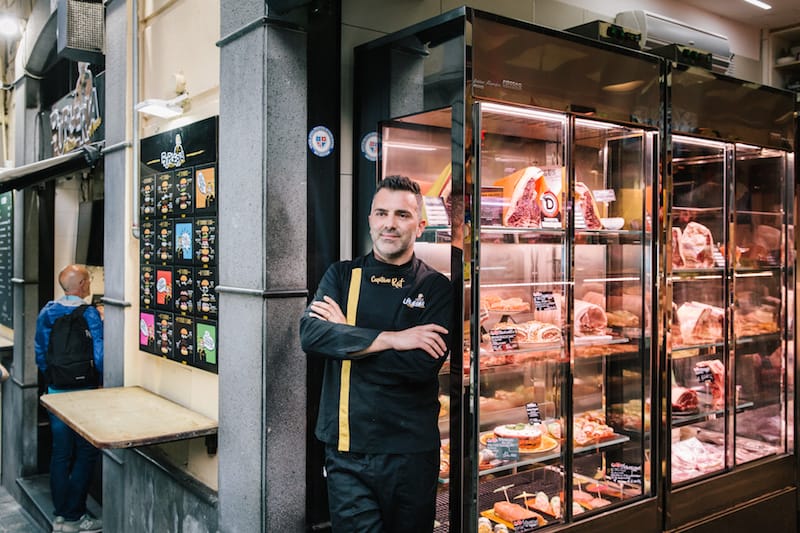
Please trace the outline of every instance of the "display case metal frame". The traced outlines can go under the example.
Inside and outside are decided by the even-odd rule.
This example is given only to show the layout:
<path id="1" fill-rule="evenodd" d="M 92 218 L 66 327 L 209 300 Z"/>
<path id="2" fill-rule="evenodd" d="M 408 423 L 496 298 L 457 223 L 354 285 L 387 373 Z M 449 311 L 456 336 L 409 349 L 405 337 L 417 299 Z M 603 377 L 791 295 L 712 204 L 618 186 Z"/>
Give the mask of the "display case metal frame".
<path id="1" fill-rule="evenodd" d="M 475 178 L 480 133 L 477 101 L 496 101 L 518 106 L 556 110 L 566 114 L 573 129 L 575 118 L 591 114 L 609 122 L 657 131 L 663 139 L 663 109 L 660 103 L 664 64 L 660 58 L 524 22 L 500 17 L 468 8 L 461 8 L 356 48 L 354 102 L 354 253 L 367 251 L 366 218 L 377 178 L 377 166 L 361 151 L 361 141 L 376 132 L 378 123 L 400 117 L 449 107 L 451 114 L 453 220 L 464 221 L 479 214 L 480 185 Z M 478 512 L 478 346 L 472 345 L 468 368 L 464 368 L 462 354 L 463 323 L 468 322 L 472 338 L 478 338 L 479 323 L 470 311 L 477 308 L 477 293 L 465 302 L 464 281 L 480 279 L 479 243 L 469 225 L 452 224 L 450 268 L 454 291 L 454 313 L 450 365 L 450 450 L 452 459 L 449 490 L 450 532 L 475 531 Z M 661 509 L 653 489 L 638 501 L 576 522 L 548 529 L 576 531 L 662 531 Z M 621 58 L 647 72 L 647 85 L 634 94 L 643 95 L 640 102 L 599 97 L 601 87 L 616 85 L 612 77 L 623 68 L 603 68 L 603 80 L 558 81 L 561 76 L 578 76 L 581 63 L 598 59 Z M 542 62 L 549 58 L 547 46 L 571 47 L 577 61 L 560 72 L 549 72 L 541 65 L 529 64 L 516 71 L 525 80 L 517 85 L 512 77 L 503 77 L 502 53 L 504 47 L 528 46 Z M 664 246 L 657 216 L 653 216 L 653 242 L 648 260 L 653 267 L 650 289 L 653 303 L 661 300 L 663 287 L 656 283 L 655 269 Z M 481 25 L 502 25 L 505 42 L 495 42 L 491 61 L 475 29 Z M 650 376 L 643 377 L 655 398 L 661 396 L 663 370 L 649 351 Z M 476 67 L 501 70 L 496 84 L 475 74 Z M 662 194 L 656 178 L 650 212 L 660 213 Z M 658 339 L 657 304 L 650 309 L 651 339 Z M 660 464 L 653 460 L 650 469 L 651 487 L 660 485 Z M 654 401 L 651 408 L 652 421 L 661 420 L 660 402 Z M 652 423 L 652 440 L 657 443 L 661 430 L 658 423 Z M 572 434 L 571 414 L 567 416 L 565 431 L 568 439 Z M 563 401 L 570 402 L 571 388 L 565 383 Z M 574 208 L 570 199 L 564 207 L 568 213 Z M 568 458 L 563 467 L 572 467 Z M 472 376 L 465 384 L 463 375 Z"/>
<path id="2" fill-rule="evenodd" d="M 715 141 L 726 147 L 724 218 L 726 241 L 725 287 L 734 287 L 735 246 L 726 238 L 734 225 L 735 143 L 786 151 L 784 205 L 780 206 L 785 211 L 783 245 L 786 252 L 786 263 L 783 267 L 784 291 L 796 285 L 796 259 L 797 239 L 794 221 L 798 205 L 796 180 L 797 104 L 792 93 L 700 69 L 668 62 L 664 97 L 668 134 L 663 145 L 665 166 L 664 185 L 666 211 L 664 269 L 666 284 L 667 303 L 672 302 L 671 234 L 674 157 L 673 135 Z M 671 434 L 670 409 L 666 410 L 666 427 L 658 447 L 665 473 L 661 490 L 666 530 L 705 531 L 709 527 L 736 524 L 738 528 L 791 528 L 797 521 L 796 484 L 798 480 L 797 445 L 793 421 L 797 420 L 797 392 L 794 379 L 797 371 L 795 326 L 796 302 L 786 301 L 781 328 L 785 348 L 784 357 L 788 364 L 783 373 L 786 430 L 785 451 L 737 466 L 733 455 L 736 423 L 735 353 L 733 316 L 734 302 L 733 289 L 725 294 L 726 332 L 723 342 L 725 355 L 731 366 L 726 366 L 725 461 L 722 471 L 678 484 L 671 484 Z M 670 369 L 670 354 L 666 333 L 672 318 L 672 305 L 664 305 L 661 310 L 664 327 L 659 353 L 661 368 Z M 664 376 L 665 391 L 669 390 L 669 376 Z"/>

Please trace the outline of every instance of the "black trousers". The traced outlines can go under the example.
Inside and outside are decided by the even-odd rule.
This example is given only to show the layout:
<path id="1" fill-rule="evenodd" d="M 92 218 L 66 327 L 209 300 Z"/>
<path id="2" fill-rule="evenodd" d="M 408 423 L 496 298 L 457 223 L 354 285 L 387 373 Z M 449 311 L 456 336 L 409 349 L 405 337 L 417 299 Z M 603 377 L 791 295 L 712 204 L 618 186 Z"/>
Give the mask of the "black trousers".
<path id="1" fill-rule="evenodd" d="M 338 451 L 335 447 L 327 445 L 325 462 L 332 529 L 332 533 L 423 533 L 432 531 L 435 517 L 435 504 L 439 466 L 439 450 L 409 454 L 369 454 Z"/>

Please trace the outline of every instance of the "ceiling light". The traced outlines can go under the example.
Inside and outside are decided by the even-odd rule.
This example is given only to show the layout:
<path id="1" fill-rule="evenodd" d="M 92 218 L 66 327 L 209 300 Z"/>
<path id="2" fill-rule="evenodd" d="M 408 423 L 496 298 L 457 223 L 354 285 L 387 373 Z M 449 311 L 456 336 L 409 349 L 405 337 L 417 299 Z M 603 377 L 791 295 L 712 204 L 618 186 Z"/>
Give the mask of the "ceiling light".
<path id="1" fill-rule="evenodd" d="M 6 37 L 18 37 L 21 33 L 21 24 L 19 19 L 10 15 L 2 15 L 0 18 L 0 35 Z"/>
<path id="2" fill-rule="evenodd" d="M 743 0 L 746 2 L 753 5 L 765 10 L 768 10 L 772 8 L 772 6 L 766 3 L 762 2 L 758 0 Z"/>
<path id="3" fill-rule="evenodd" d="M 174 118 L 183 114 L 185 104 L 189 97 L 185 92 L 170 100 L 158 99 L 147 99 L 140 102 L 135 105 L 135 110 L 141 113 L 162 118 Z"/>

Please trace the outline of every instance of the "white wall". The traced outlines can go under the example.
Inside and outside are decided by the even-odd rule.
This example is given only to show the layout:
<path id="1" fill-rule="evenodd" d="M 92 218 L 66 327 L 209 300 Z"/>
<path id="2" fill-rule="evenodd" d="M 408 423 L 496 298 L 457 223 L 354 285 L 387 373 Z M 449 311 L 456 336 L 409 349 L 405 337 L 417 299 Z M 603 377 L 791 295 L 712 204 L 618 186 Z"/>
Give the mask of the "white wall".
<path id="1" fill-rule="evenodd" d="M 149 98 L 170 99 L 182 90 L 180 76 L 191 99 L 184 115 L 172 121 L 140 115 L 140 138 L 145 137 L 219 114 L 220 54 L 216 43 L 220 37 L 220 0 L 144 0 L 140 2 L 140 67 L 139 101 Z M 215 420 L 219 418 L 219 385 L 217 375 L 137 350 L 125 359 L 125 386 L 137 385 Z M 213 489 L 218 489 L 218 461 L 216 455 L 210 456 L 205 449 L 203 439 L 191 439 L 161 446 L 173 462 Z M 126 289 L 128 300 L 135 303 L 129 311 L 133 318 L 131 331 L 138 331 L 139 302 L 139 285 L 137 276 L 128 278 Z M 128 262 L 139 264 L 138 240 L 131 240 Z"/>

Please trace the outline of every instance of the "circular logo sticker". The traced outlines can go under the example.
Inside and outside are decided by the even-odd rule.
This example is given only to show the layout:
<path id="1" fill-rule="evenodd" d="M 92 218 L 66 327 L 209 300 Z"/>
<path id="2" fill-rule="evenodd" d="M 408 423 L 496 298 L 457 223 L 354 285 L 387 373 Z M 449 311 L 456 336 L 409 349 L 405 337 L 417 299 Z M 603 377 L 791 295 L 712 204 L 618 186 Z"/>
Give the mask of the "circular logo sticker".
<path id="1" fill-rule="evenodd" d="M 373 162 L 377 160 L 378 148 L 378 140 L 377 133 L 373 131 L 366 134 L 362 137 L 361 146 L 361 150 L 364 157 L 366 159 Z"/>
<path id="2" fill-rule="evenodd" d="M 334 148 L 334 140 L 332 132 L 327 128 L 323 126 L 315 126 L 310 132 L 308 136 L 308 145 L 312 152 L 319 157 L 325 157 L 331 154 Z"/>
<path id="3" fill-rule="evenodd" d="M 560 209 L 558 197 L 551 191 L 547 190 L 549 191 L 544 192 L 541 198 L 540 203 L 543 214 L 548 217 L 553 217 L 557 215 Z"/>

